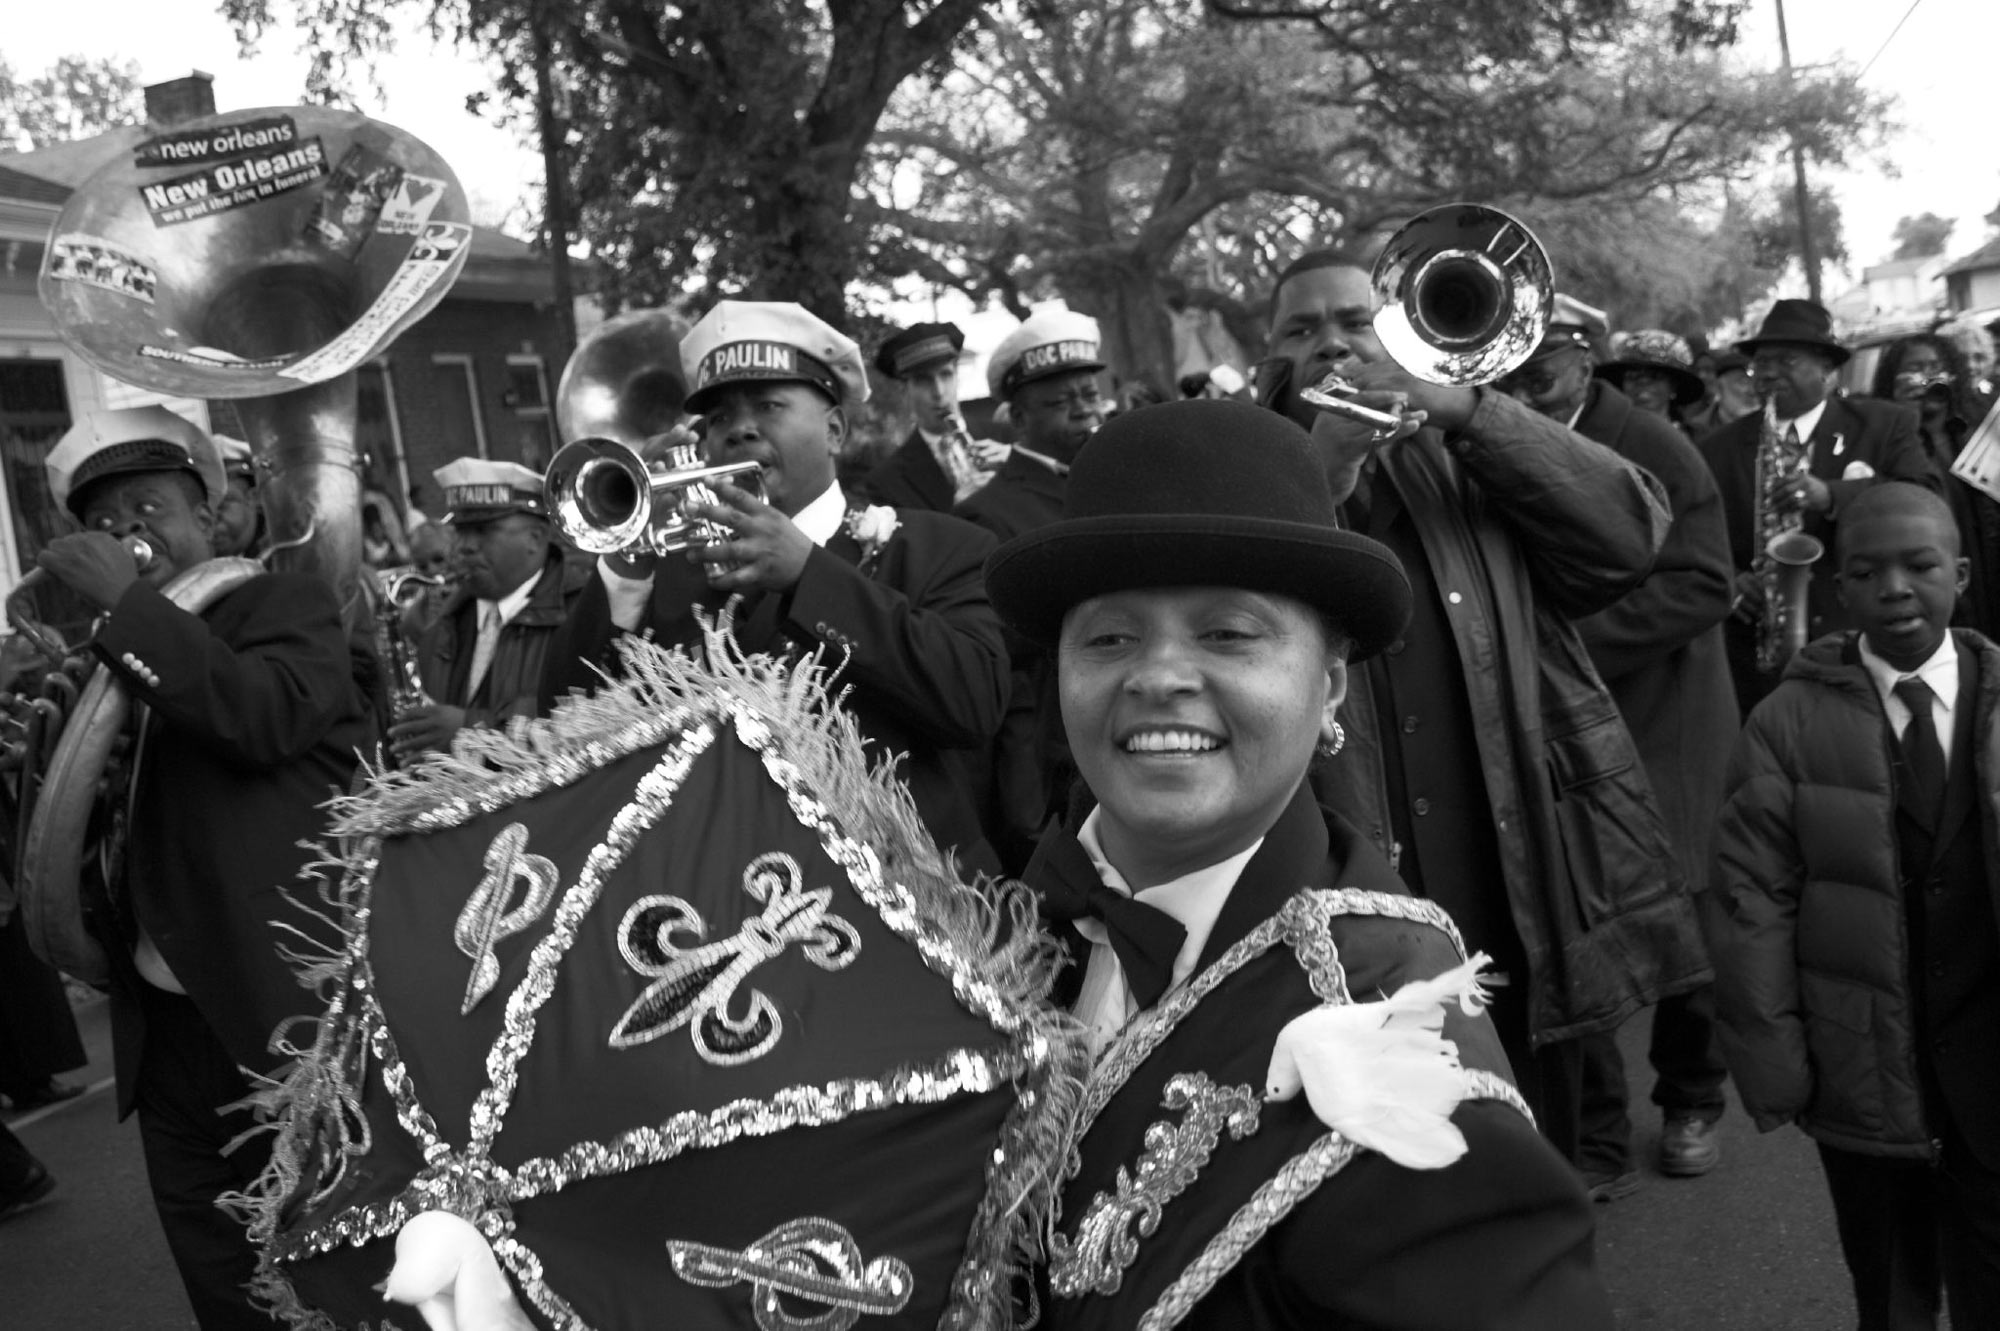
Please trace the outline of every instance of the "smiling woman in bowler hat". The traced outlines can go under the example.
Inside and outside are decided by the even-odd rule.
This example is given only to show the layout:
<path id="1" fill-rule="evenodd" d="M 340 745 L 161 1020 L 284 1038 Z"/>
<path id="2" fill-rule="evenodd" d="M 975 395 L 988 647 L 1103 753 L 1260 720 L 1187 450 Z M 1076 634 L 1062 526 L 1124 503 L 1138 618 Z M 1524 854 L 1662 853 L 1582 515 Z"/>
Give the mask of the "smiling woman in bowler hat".
<path id="1" fill-rule="evenodd" d="M 1410 584 L 1385 546 L 1339 528 L 1319 457 L 1304 429 L 1276 414 L 1231 401 L 1184 401 L 1117 417 L 1096 434 L 1073 464 L 1063 518 L 1002 545 L 986 567 L 993 604 L 1014 632 L 1054 648 L 1062 720 L 1082 779 L 1067 826 L 1051 822 L 1026 873 L 1073 964 L 1059 981 L 1098 1051 L 1041 1291 L 1052 1328 L 1132 1327 L 1148 1309 L 1177 1308 L 1196 1327 L 1611 1325 L 1592 1260 L 1590 1208 L 1569 1167 L 1536 1132 L 1511 1084 L 1490 1022 L 1468 1005 L 1435 1002 L 1469 986 L 1455 932 L 1441 908 L 1409 897 L 1389 866 L 1337 811 L 1320 808 L 1305 780 L 1316 750 L 1338 748 L 1347 668 L 1392 642 L 1409 616 Z M 1429 1018 L 1410 1065 L 1439 1080 L 1435 1099 L 1396 1075 L 1394 1055 L 1326 1034 L 1350 1018 L 1380 1036 L 1404 1000 Z M 1428 1124 L 1406 1140 L 1379 1139 L 1321 1094 L 1330 1085 Z M 1289 1214 L 1247 1227 L 1238 1216 L 1284 1170 L 1323 1180 Z M 1162 1217 L 1130 1256 L 1118 1244 L 1150 1203 Z M 1200 1162 L 1191 1178 L 1158 1168 L 1164 1151 Z M 1400 987 L 1441 976 L 1428 1000 Z M 1347 1003 L 1388 995 L 1379 1012 Z"/>

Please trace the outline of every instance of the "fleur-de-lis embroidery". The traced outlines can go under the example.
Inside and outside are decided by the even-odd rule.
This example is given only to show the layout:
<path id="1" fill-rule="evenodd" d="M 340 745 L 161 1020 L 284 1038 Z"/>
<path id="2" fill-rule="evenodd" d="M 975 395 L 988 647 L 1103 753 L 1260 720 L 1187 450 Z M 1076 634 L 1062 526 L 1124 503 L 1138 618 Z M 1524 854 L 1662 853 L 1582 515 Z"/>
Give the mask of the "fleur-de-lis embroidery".
<path id="1" fill-rule="evenodd" d="M 688 902 L 673 896 L 648 896 L 634 903 L 619 921 L 619 951 L 635 972 L 656 978 L 627 1009 L 608 1038 L 613 1048 L 631 1048 L 687 1026 L 699 1057 L 725 1067 L 751 1061 L 768 1051 L 782 1035 L 783 1021 L 776 1007 L 761 990 L 750 989 L 745 1013 L 734 1013 L 738 988 L 753 971 L 797 942 L 807 959 L 828 972 L 844 968 L 860 953 L 860 938 L 852 926 L 830 912 L 831 888 L 804 890 L 800 866 L 790 855 L 774 852 L 758 857 L 744 870 L 743 889 L 764 906 L 761 914 L 745 920 L 736 935 L 687 949 L 674 943 L 675 935 L 687 935 L 697 942 L 707 937 L 707 924 Z"/>
<path id="2" fill-rule="evenodd" d="M 1253 1134 L 1259 1126 L 1260 1099 L 1250 1086 L 1217 1087 L 1204 1073 L 1178 1073 L 1165 1085 L 1165 1108 L 1187 1111 L 1179 1123 L 1160 1121 L 1149 1126 L 1144 1135 L 1144 1148 L 1134 1172 L 1118 1167 L 1115 1194 L 1099 1192 L 1087 1206 L 1074 1238 L 1058 1233 L 1051 1240 L 1051 1285 L 1055 1295 L 1074 1298 L 1090 1292 L 1107 1295 L 1118 1291 L 1125 1271 L 1137 1257 L 1139 1241 L 1156 1232 L 1164 1206 L 1191 1185 L 1210 1159 L 1225 1127 L 1236 1141 Z"/>
<path id="3" fill-rule="evenodd" d="M 505 827 L 492 841 L 484 857 L 485 873 L 458 916 L 452 935 L 457 949 L 473 961 L 461 1008 L 461 1016 L 469 1013 L 497 982 L 499 970 L 493 947 L 501 939 L 521 932 L 543 914 L 553 897 L 558 875 L 554 863 L 544 856 L 523 853 L 528 837 L 527 827 L 516 822 Z M 523 884 L 518 906 L 509 909 L 517 879 Z"/>
<path id="4" fill-rule="evenodd" d="M 667 1244 L 674 1272 L 692 1283 L 716 1288 L 742 1282 L 751 1283 L 755 1321 L 760 1331 L 846 1331 L 864 1315 L 885 1316 L 902 1311 L 911 1297 L 915 1286 L 909 1265 L 890 1255 L 864 1263 L 858 1244 L 850 1232 L 828 1219 L 811 1217 L 787 1222 L 739 1251 L 679 1240 Z M 793 1312 L 779 1296 L 817 1305 L 825 1310 Z"/>

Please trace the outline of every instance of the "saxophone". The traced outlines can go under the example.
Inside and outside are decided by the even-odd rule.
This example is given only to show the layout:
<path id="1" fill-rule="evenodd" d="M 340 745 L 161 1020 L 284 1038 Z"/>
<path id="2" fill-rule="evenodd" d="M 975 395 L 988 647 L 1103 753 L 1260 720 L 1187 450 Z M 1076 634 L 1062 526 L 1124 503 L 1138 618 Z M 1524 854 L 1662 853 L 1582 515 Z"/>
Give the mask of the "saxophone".
<path id="1" fill-rule="evenodd" d="M 429 576 L 406 566 L 377 570 L 375 607 L 378 647 L 388 668 L 392 723 L 406 719 L 412 710 L 433 703 L 423 686 L 414 648 L 402 628 L 403 613 L 428 590 L 448 587 L 449 579 Z"/>
<path id="2" fill-rule="evenodd" d="M 1805 644 L 1808 628 L 1807 598 L 1812 565 L 1824 554 L 1824 543 L 1803 532 L 1804 512 L 1798 507 L 1781 510 L 1776 502 L 1784 490 L 1796 486 L 1809 471 L 1811 453 L 1807 440 L 1788 441 L 1779 434 L 1774 401 L 1765 400 L 1756 463 L 1758 553 L 1752 565 L 1763 594 L 1756 646 L 1758 670 L 1768 674 L 1778 672 Z"/>

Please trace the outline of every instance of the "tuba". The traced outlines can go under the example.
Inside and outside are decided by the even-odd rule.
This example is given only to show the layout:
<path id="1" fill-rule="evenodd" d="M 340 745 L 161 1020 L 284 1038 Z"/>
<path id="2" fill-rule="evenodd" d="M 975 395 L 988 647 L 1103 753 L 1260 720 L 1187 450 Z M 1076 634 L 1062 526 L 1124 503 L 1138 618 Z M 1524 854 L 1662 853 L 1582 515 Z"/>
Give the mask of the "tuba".
<path id="1" fill-rule="evenodd" d="M 359 114 L 299 105 L 231 112 L 176 126 L 134 145 L 78 186 L 55 223 L 40 279 L 40 295 L 65 342 L 109 377 L 162 394 L 233 401 L 263 476 L 260 489 L 272 542 L 268 565 L 322 576 L 346 605 L 351 630 L 362 628 L 359 458 L 355 447 L 356 367 L 374 357 L 443 298 L 466 261 L 472 234 L 465 194 L 443 159 L 415 137 Z M 16 874 L 34 950 L 80 979 L 103 979 L 105 959 L 82 925 L 77 876 L 91 791 L 99 781 L 107 718 L 129 710 L 115 681 L 100 667 L 101 688 L 86 688 L 58 742 Z M 185 572 L 192 609 L 260 571 L 251 561 L 216 561 Z"/>
<path id="2" fill-rule="evenodd" d="M 566 443 L 551 460 L 545 479 L 552 518 L 566 541 L 585 553 L 658 555 L 694 548 L 729 535 L 715 524 L 689 517 L 688 504 L 713 502 L 712 482 L 722 479 L 757 493 L 762 470 L 754 462 L 708 467 L 682 424 L 686 387 L 680 371 L 679 346 L 687 322 L 669 310 L 649 310 L 625 314 L 606 322 L 584 339 L 565 367 L 557 393 L 557 420 Z M 648 457 L 649 442 L 658 451 L 664 443 L 664 457 Z"/>
<path id="3" fill-rule="evenodd" d="M 1478 204 L 1454 203 L 1431 208 L 1411 219 L 1392 236 L 1372 269 L 1372 283 L 1378 308 L 1373 320 L 1374 331 L 1391 358 L 1417 378 L 1444 385 L 1471 386 L 1497 381 L 1522 363 L 1539 344 L 1551 317 L 1554 283 L 1545 249 L 1526 226 L 1504 211 Z M 1324 410 L 1391 431 L 1402 422 L 1397 415 L 1361 406 L 1342 395 L 1352 387 L 1335 375 L 1299 392 L 1303 399 Z"/>

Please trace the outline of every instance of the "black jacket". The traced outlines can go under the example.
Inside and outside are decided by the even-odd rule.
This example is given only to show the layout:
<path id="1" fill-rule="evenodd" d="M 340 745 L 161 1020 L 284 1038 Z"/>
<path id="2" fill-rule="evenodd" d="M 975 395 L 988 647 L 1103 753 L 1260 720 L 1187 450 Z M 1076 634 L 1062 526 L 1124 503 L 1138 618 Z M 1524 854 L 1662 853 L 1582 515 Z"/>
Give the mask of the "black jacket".
<path id="1" fill-rule="evenodd" d="M 991 867 L 960 751 L 983 746 L 999 727 L 1006 700 L 1006 661 L 999 621 L 986 596 L 982 571 L 992 538 L 949 515 L 899 508 L 900 527 L 869 568 L 862 568 L 862 548 L 844 529 L 811 553 L 798 583 L 786 594 L 757 593 L 745 598 L 736 615 L 737 640 L 747 652 L 802 653 L 825 649 L 828 665 L 840 667 L 836 686 L 852 689 L 846 703 L 879 756 L 904 754 L 900 771 L 932 836 L 977 867 Z M 543 711 L 569 689 L 590 690 L 599 678 L 593 666 L 615 671 L 617 636 L 602 579 L 593 575 L 571 612 L 562 643 L 551 652 L 543 683 Z M 660 560 L 643 629 L 664 644 L 693 647 L 702 641 L 696 610 L 714 617 L 728 599 L 711 590 L 699 569 L 681 557 Z"/>
<path id="2" fill-rule="evenodd" d="M 1411 1170 L 1365 1150 L 1287 1208 L 1242 1205 L 1289 1161 L 1293 1177 L 1315 1177 L 1304 1152 L 1330 1135 L 1303 1098 L 1260 1106 L 1256 1130 L 1240 1138 L 1221 1133 L 1208 1162 L 1169 1201 L 1114 1292 L 1053 1296 L 1042 1279 L 1046 1324 L 1054 1331 L 1129 1329 L 1206 1250 L 1231 1256 L 1181 1325 L 1230 1331 L 1287 1328 L 1560 1328 L 1588 1331 L 1612 1326 L 1608 1299 L 1594 1268 L 1591 1209 L 1572 1171 L 1521 1112 L 1496 1099 L 1467 1099 L 1452 1116 L 1470 1145 L 1464 1158 L 1440 1170 Z M 1307 977 L 1316 940 L 1330 941 L 1352 998 L 1363 1002 L 1458 964 L 1459 953 L 1447 933 L 1392 911 L 1408 894 L 1360 833 L 1314 803 L 1303 785 L 1235 883 L 1188 985 L 1160 1000 L 1165 1009 L 1224 974 L 1175 1023 L 1170 1034 L 1129 1071 L 1115 1044 L 1098 1064 L 1085 1103 L 1104 1106 L 1082 1122 L 1077 1171 L 1063 1189 L 1058 1231 L 1071 1241 L 1094 1195 L 1125 1193 L 1118 1170 L 1134 1173 L 1153 1125 L 1181 1117 L 1162 1103 L 1164 1085 L 1177 1074 L 1198 1073 L 1259 1097 L 1277 1034 L 1289 1020 L 1323 1001 Z M 1353 893 L 1295 945 L 1282 940 L 1238 966 L 1224 960 L 1307 888 Z M 1444 1024 L 1466 1067 L 1506 1074 L 1491 1022 L 1452 1008 Z M 1221 1240 L 1225 1224 L 1262 1218 L 1241 1249 Z"/>
<path id="3" fill-rule="evenodd" d="M 466 708 L 466 725 L 501 725 L 510 717 L 535 715 L 547 659 L 570 610 L 589 583 L 596 581 L 593 564 L 586 558 L 567 559 L 553 544 L 528 601 L 517 616 L 502 627 L 491 663 L 476 695 L 468 696 L 467 687 L 477 635 L 478 599 L 459 589 L 424 634 L 417 648 L 420 677 L 428 694 L 438 702 Z"/>
<path id="4" fill-rule="evenodd" d="M 276 1066 L 267 1044 L 280 1021 L 317 1008 L 277 949 L 297 944 L 273 922 L 309 930 L 312 918 L 284 898 L 310 856 L 298 843 L 324 834 L 323 802 L 346 789 L 371 734 L 370 715 L 353 673 L 340 607 L 324 580 L 302 574 L 272 573 L 245 582 L 197 617 L 143 583 L 133 584 L 107 618 L 94 646 L 148 714 L 133 794 L 122 898 L 105 933 L 114 968 L 114 1017 L 144 1037 L 129 954 L 141 925 L 233 1058 L 257 1072 Z M 117 1051 L 122 1110 L 128 1103 L 141 1040 L 120 1039 Z"/>
<path id="5" fill-rule="evenodd" d="M 1705 880 L 1714 816 L 1720 802 L 1728 749 L 1738 727 L 1738 714 L 1720 629 L 1733 600 L 1733 575 L 1721 499 L 1712 473 L 1680 430 L 1662 419 L 1636 410 L 1622 392 L 1596 380 L 1575 429 L 1648 471 L 1666 489 L 1673 520 L 1647 577 L 1611 607 L 1577 622 L 1577 628 L 1637 745 L 1688 884 L 1696 888 Z"/>
<path id="6" fill-rule="evenodd" d="M 955 488 L 919 430 L 913 429 L 906 441 L 867 474 L 861 484 L 866 493 L 878 503 L 899 508 L 915 508 L 951 513 L 956 502 Z"/>

